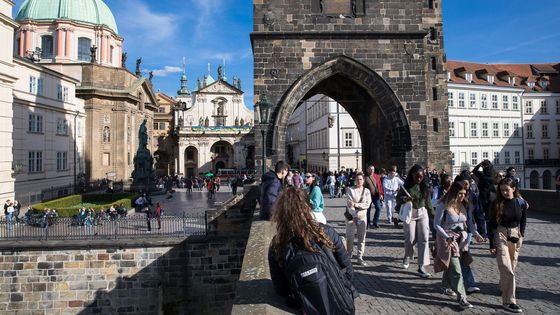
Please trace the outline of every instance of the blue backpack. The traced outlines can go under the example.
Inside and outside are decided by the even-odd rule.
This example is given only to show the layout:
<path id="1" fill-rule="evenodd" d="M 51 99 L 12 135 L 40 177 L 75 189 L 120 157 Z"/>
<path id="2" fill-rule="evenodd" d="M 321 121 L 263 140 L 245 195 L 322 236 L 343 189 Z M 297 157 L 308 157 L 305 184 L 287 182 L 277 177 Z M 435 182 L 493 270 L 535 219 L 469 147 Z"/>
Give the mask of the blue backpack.
<path id="1" fill-rule="evenodd" d="M 291 286 L 292 292 L 299 300 L 303 309 L 307 315 L 324 314 L 342 315 L 347 314 L 355 314 L 355 309 L 354 300 L 358 295 L 351 282 L 345 270 L 340 268 L 331 250 L 317 244 L 314 245 L 318 252 L 309 252 L 295 240 L 291 240 L 286 247 L 284 258 L 284 269 Z"/>

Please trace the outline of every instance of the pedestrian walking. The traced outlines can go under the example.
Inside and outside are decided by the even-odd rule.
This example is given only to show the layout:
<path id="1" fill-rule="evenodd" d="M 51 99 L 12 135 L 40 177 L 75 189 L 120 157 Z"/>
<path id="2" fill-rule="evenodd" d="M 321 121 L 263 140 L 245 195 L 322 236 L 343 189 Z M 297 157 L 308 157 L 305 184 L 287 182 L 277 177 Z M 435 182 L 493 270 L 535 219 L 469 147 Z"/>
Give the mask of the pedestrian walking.
<path id="1" fill-rule="evenodd" d="M 158 226 L 158 230 L 162 229 L 161 228 L 161 221 L 163 214 L 164 211 L 162 207 L 159 202 L 156 204 L 154 215 L 157 221 Z"/>
<path id="2" fill-rule="evenodd" d="M 365 249 L 365 240 L 366 230 L 367 210 L 371 204 L 371 193 L 364 185 L 364 176 L 361 172 L 356 175 L 356 186 L 348 188 L 346 197 L 347 199 L 347 206 L 346 210 L 350 215 L 344 214 L 347 216 L 346 233 L 348 254 L 352 257 L 353 250 L 354 238 L 357 237 L 357 263 L 367 267 L 367 263 L 363 260 L 363 256 Z"/>
<path id="3" fill-rule="evenodd" d="M 214 180 L 212 179 L 208 179 L 207 185 L 208 193 L 208 199 L 212 200 L 213 199 L 214 199 L 215 194 L 216 190 L 216 186 Z"/>
<path id="4" fill-rule="evenodd" d="M 436 231 L 436 255 L 434 258 L 434 271 L 439 272 L 443 271 L 442 284 L 445 293 L 449 294 L 447 290 L 451 288 L 458 296 L 459 305 L 464 308 L 472 308 L 472 304 L 468 303 L 465 287 L 463 281 L 463 275 L 461 265 L 461 260 L 472 259 L 468 253 L 469 240 L 467 236 L 467 231 L 474 231 L 475 235 L 475 239 L 479 242 L 483 242 L 484 238 L 477 233 L 472 217 L 468 220 L 467 209 L 463 203 L 466 197 L 467 192 L 461 183 L 455 182 L 447 193 L 438 205 L 434 221 L 434 228 Z"/>
<path id="5" fill-rule="evenodd" d="M 13 204 L 14 206 L 14 203 L 8 200 L 8 204 L 7 204 L 5 212 L 6 216 L 7 224 L 7 228 L 8 230 L 12 230 L 13 228 L 14 214 L 15 210 Z"/>
<path id="6" fill-rule="evenodd" d="M 309 199 L 313 215 L 316 220 L 320 223 L 326 224 L 327 222 L 326 218 L 323 213 L 324 209 L 324 199 L 319 185 L 317 181 L 317 174 L 307 173 L 305 175 L 305 183 L 308 187 Z"/>
<path id="7" fill-rule="evenodd" d="M 216 191 L 219 191 L 220 189 L 221 182 L 221 178 L 219 176 L 215 178 L 215 183 Z"/>
<path id="8" fill-rule="evenodd" d="M 388 176 L 383 180 L 383 187 L 384 197 L 386 209 L 387 219 L 387 223 L 392 224 L 393 214 L 396 204 L 396 197 L 400 186 L 401 186 L 405 183 L 397 175 L 397 170 L 396 166 L 392 166 L 389 170 Z"/>
<path id="9" fill-rule="evenodd" d="M 237 194 L 238 180 L 238 176 L 234 176 L 231 181 L 230 184 L 233 196 Z"/>
<path id="10" fill-rule="evenodd" d="M 376 229 L 379 228 L 379 221 L 384 194 L 380 176 L 375 173 L 375 168 L 372 164 L 368 168 L 368 172 L 365 181 L 365 186 L 371 193 L 372 204 L 368 207 L 367 212 L 367 227 L 368 229 L 372 227 Z M 374 210 L 373 221 L 371 221 L 371 211 Z"/>
<path id="11" fill-rule="evenodd" d="M 327 178 L 326 182 L 328 189 L 329 193 L 329 197 L 330 199 L 335 198 L 335 189 L 336 179 L 333 173 L 334 172 L 329 172 Z"/>
<path id="12" fill-rule="evenodd" d="M 14 213 L 14 222 L 17 224 L 21 223 L 19 218 L 20 214 L 21 204 L 16 200 L 13 201 Z"/>
<path id="13" fill-rule="evenodd" d="M 414 165 L 409 171 L 403 186 L 404 189 L 400 190 L 397 196 L 397 208 L 407 202 L 412 202 L 412 207 L 410 215 L 411 218 L 409 222 L 403 222 L 404 240 L 404 244 L 405 254 L 403 260 L 403 269 L 409 269 L 410 261 L 414 255 L 414 246 L 417 245 L 418 249 L 417 259 L 419 276 L 423 278 L 429 278 L 430 274 L 426 272 L 425 267 L 430 264 L 429 248 L 428 244 L 430 231 L 429 226 L 429 212 L 435 212 L 431 203 L 431 194 L 428 181 L 424 174 L 424 169 L 418 165 Z"/>
<path id="14" fill-rule="evenodd" d="M 490 253 L 496 257 L 500 278 L 499 282 L 502 298 L 502 304 L 504 309 L 516 313 L 521 313 L 522 309 L 517 305 L 515 271 L 518 259 L 519 252 L 522 245 L 525 233 L 528 204 L 520 195 L 515 177 L 506 177 L 499 183 L 497 196 L 490 209 L 488 227 L 488 235 L 490 243 Z"/>
<path id="15" fill-rule="evenodd" d="M 149 206 L 145 206 L 144 211 L 146 215 L 147 231 L 150 232 L 151 232 L 151 220 L 153 216 L 151 209 Z"/>

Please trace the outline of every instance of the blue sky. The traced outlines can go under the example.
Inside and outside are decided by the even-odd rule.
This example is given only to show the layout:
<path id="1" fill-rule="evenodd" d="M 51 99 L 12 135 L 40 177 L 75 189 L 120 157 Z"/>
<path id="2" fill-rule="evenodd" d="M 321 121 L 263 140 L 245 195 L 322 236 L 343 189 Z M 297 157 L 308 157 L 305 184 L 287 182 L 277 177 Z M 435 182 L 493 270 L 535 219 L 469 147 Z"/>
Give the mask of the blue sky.
<path id="1" fill-rule="evenodd" d="M 155 72 L 154 87 L 174 97 L 179 86 L 183 57 L 186 57 L 188 84 L 191 91 L 196 85 L 196 78 L 205 74 L 210 63 L 212 76 L 217 77 L 216 68 L 225 61 L 227 77 L 231 80 L 234 74 L 241 79 L 247 105 L 252 108 L 253 98 L 253 87 L 252 54 L 249 34 L 252 30 L 252 0 L 105 0 L 113 12 L 121 35 L 125 38 L 124 50 L 128 52 L 128 68 L 134 70 L 135 59 L 143 57 L 142 70 Z M 527 63 L 560 62 L 560 0 L 540 0 L 536 6 L 533 1 L 519 0 L 444 0 L 443 4 L 444 16 L 444 40 L 446 53 L 449 60 L 461 60 L 488 63 Z M 16 13 L 23 0 L 16 0 Z"/>

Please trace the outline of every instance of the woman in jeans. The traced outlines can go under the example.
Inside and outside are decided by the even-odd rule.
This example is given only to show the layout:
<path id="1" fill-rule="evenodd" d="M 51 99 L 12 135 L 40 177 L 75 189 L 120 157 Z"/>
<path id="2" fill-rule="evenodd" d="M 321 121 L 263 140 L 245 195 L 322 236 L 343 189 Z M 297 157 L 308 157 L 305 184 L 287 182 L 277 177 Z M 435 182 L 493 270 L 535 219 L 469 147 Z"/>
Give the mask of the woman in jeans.
<path id="1" fill-rule="evenodd" d="M 404 203 L 410 201 L 412 202 L 411 218 L 410 223 L 403 222 L 404 242 L 405 254 L 403 260 L 403 268 L 408 269 L 410 261 L 414 254 L 414 245 L 418 244 L 418 273 L 421 278 L 429 278 L 430 274 L 426 272 L 425 267 L 430 264 L 429 248 L 428 244 L 430 231 L 429 226 L 429 217 L 433 215 L 434 211 L 431 201 L 431 194 L 428 182 L 424 174 L 423 168 L 418 165 L 414 165 L 409 171 L 403 186 L 405 188 L 398 191 L 397 198 L 398 207 Z M 406 192 L 410 195 L 409 197 Z"/>
<path id="2" fill-rule="evenodd" d="M 466 208 L 464 202 L 467 192 L 461 183 L 455 182 L 438 205 L 434 221 L 434 227 L 437 231 L 436 242 L 437 254 L 435 258 L 434 268 L 436 272 L 443 271 L 442 284 L 444 288 L 449 288 L 458 294 L 458 300 L 460 307 L 469 308 L 473 306 L 467 301 L 465 288 L 463 282 L 462 267 L 460 261 L 464 252 L 468 251 L 469 240 L 467 236 L 467 231 L 474 231 L 475 239 L 480 242 L 485 241 L 478 233 L 472 219 L 468 219 L 468 208 Z"/>
<path id="3" fill-rule="evenodd" d="M 360 172 L 356 176 L 356 186 L 349 188 L 346 193 L 347 201 L 347 209 L 353 218 L 347 221 L 346 231 L 347 245 L 347 251 L 350 257 L 352 256 L 354 239 L 355 235 L 357 235 L 358 258 L 358 263 L 367 267 L 367 263 L 363 260 L 363 256 L 365 248 L 366 222 L 366 212 L 372 201 L 370 191 L 364 187 L 364 174 Z"/>
<path id="4" fill-rule="evenodd" d="M 503 308 L 514 313 L 521 313 L 522 309 L 517 305 L 515 293 L 516 285 L 514 272 L 517 264 L 519 252 L 522 245 L 525 232 L 528 204 L 520 195 L 516 180 L 511 177 L 507 177 L 499 182 L 497 196 L 490 208 L 488 227 L 488 235 L 490 243 L 490 251 L 496 258 L 500 276 L 499 282 L 502 295 L 502 300 Z"/>

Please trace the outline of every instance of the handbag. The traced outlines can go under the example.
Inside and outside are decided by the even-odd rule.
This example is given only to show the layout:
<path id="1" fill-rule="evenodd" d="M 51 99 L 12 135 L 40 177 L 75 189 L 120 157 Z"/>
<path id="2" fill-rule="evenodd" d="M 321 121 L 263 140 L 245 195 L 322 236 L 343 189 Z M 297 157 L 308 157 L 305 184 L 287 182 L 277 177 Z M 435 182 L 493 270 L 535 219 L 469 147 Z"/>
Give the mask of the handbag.
<path id="1" fill-rule="evenodd" d="M 346 207 L 344 214 L 345 218 L 349 221 L 353 220 L 354 218 L 354 217 L 349 211 L 348 207 Z M 365 186 L 362 191 L 362 193 L 359 201 L 357 202 L 360 203 L 363 201 L 363 197 L 365 192 Z"/>
<path id="2" fill-rule="evenodd" d="M 399 212 L 399 219 L 407 224 L 410 224 L 412 216 L 412 210 L 413 206 L 411 201 L 409 201 L 401 205 Z M 409 198 L 412 198 L 410 194 L 408 192 L 404 187 L 405 186 L 401 186 L 401 187 L 405 193 Z"/>

